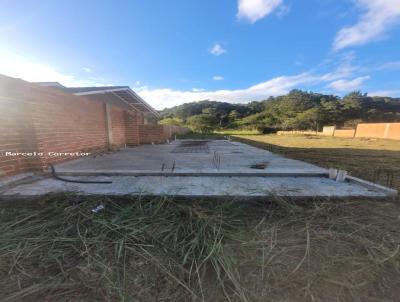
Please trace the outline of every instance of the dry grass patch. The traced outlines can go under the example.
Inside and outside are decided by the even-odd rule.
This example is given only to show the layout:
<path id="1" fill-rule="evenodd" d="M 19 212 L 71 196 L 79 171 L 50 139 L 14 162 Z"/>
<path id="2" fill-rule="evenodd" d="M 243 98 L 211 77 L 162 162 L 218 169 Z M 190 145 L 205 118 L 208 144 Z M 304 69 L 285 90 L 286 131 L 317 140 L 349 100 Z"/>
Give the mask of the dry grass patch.
<path id="1" fill-rule="evenodd" d="M 281 154 L 290 158 L 306 161 L 327 168 L 334 167 L 347 170 L 352 174 L 356 176 L 392 187 L 396 189 L 400 189 L 400 141 L 395 140 L 373 139 L 349 138 L 342 138 L 318 136 L 312 136 L 290 135 L 286 136 L 270 135 L 241 135 L 233 137 L 243 142 Z"/>
<path id="2" fill-rule="evenodd" d="M 399 207 L 394 203 L 313 201 L 297 204 L 281 200 L 259 203 L 180 201 L 157 199 L 144 201 L 136 198 L 113 200 L 102 198 L 90 198 L 77 203 L 75 196 L 51 196 L 38 206 L 26 208 L 9 208 L 1 210 L 0 237 L 0 301 L 393 301 L 400 296 L 400 253 Z M 101 202 L 106 209 L 96 214 L 90 211 Z"/>

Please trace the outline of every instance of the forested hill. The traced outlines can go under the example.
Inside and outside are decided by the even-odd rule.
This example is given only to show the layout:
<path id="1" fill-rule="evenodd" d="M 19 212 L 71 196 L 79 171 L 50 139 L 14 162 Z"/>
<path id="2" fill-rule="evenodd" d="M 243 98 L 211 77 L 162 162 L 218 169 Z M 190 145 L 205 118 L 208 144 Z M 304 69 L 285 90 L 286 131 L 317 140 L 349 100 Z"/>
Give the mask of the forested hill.
<path id="1" fill-rule="evenodd" d="M 271 97 L 266 100 L 258 102 L 251 102 L 247 104 L 234 104 L 223 102 L 203 101 L 188 103 L 161 111 L 162 119 L 159 123 L 168 124 L 177 124 L 191 127 L 194 131 L 206 132 L 219 129 L 257 129 L 264 132 L 281 129 L 288 130 L 296 129 L 303 130 L 313 130 L 320 129 L 325 125 L 353 126 L 359 122 L 400 122 L 400 98 L 382 97 L 372 97 L 357 91 L 351 93 L 341 98 L 335 96 L 297 90 L 293 90 L 288 94 L 283 96 Z"/>

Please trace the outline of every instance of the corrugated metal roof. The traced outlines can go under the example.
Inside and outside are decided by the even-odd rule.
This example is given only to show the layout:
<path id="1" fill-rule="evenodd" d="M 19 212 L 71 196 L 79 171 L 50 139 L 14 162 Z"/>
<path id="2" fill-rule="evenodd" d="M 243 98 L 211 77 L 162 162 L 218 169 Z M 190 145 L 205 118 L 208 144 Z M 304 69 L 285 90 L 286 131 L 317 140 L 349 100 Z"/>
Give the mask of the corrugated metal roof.
<path id="1" fill-rule="evenodd" d="M 95 86 L 97 87 L 69 87 L 59 88 L 62 90 L 66 92 L 73 93 L 77 93 L 94 92 L 98 91 L 100 92 L 105 90 L 118 89 L 129 89 L 129 86 L 105 86 L 99 87 Z"/>
<path id="2" fill-rule="evenodd" d="M 94 96 L 97 94 L 101 94 L 104 101 L 107 101 L 107 96 L 115 100 L 115 98 L 119 99 L 122 102 L 132 108 L 139 111 L 152 113 L 158 117 L 159 115 L 155 109 L 153 108 L 132 90 L 131 90 L 129 86 L 118 86 L 86 87 L 67 87 L 63 86 L 57 82 L 43 82 L 39 83 L 35 83 L 44 86 L 50 87 L 77 95 L 81 95 Z"/>

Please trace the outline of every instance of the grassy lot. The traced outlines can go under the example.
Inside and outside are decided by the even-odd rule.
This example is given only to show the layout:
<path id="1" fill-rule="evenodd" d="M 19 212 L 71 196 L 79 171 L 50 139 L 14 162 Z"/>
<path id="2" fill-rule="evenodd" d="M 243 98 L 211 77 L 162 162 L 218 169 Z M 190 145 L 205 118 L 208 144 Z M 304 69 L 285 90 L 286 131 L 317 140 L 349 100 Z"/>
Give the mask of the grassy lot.
<path id="1" fill-rule="evenodd" d="M 352 174 L 359 177 L 386 185 L 400 190 L 400 141 L 379 139 L 343 138 L 316 136 L 302 136 L 298 135 L 294 136 L 262 135 L 234 135 L 235 138 L 247 143 L 282 154 L 288 157 L 305 161 L 327 168 L 333 167 L 347 170 Z"/>
<path id="2" fill-rule="evenodd" d="M 330 200 L 310 200 L 298 203 L 277 199 L 260 202 L 171 200 L 160 198 L 148 200 L 128 197 L 113 199 L 102 197 L 79 198 L 72 195 L 53 195 L 39 200 L 31 205 L 0 207 L 0 301 L 258 301 L 324 301 L 400 301 L 400 204 L 395 202 L 359 200 L 336 201 Z M 333 140 L 308 139 L 297 137 L 252 136 L 245 139 L 259 140 L 263 145 L 294 157 L 298 149 L 299 158 L 314 162 L 315 154 L 319 154 L 318 164 L 330 166 L 334 159 L 324 161 L 320 152 L 312 153 L 310 143 L 319 150 L 327 150 L 326 157 L 339 156 L 338 150 L 349 152 L 355 146 L 355 141 L 338 140 L 336 146 Z M 364 148 L 358 148 L 359 152 L 385 151 L 394 152 L 386 141 L 366 141 Z M 96 214 L 91 209 L 101 204 L 106 208 Z M 300 144 L 297 149 L 293 145 L 296 141 Z M 363 161 L 358 160 L 360 170 Z M 395 156 L 389 160 L 397 162 Z"/>

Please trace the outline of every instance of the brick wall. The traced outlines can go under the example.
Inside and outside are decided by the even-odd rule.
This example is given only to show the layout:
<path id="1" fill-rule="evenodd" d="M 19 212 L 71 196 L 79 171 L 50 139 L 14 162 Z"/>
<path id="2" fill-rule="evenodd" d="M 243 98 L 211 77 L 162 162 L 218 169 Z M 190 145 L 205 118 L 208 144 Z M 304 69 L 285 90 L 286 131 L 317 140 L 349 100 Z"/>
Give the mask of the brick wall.
<path id="1" fill-rule="evenodd" d="M 350 138 L 355 137 L 378 138 L 393 139 L 400 140 L 400 123 L 359 123 L 356 129 L 338 129 L 334 126 L 324 126 L 323 131 L 315 134 L 320 135 L 340 137 L 348 137 Z M 312 134 L 316 132 L 304 131 L 278 131 L 278 134 L 284 135 L 287 134 Z"/>
<path id="2" fill-rule="evenodd" d="M 356 137 L 370 137 L 377 138 L 400 139 L 400 123 L 361 123 L 357 125 L 356 133 Z"/>
<path id="3" fill-rule="evenodd" d="M 162 125 L 152 124 L 147 124 L 145 125 L 139 125 L 139 142 L 140 144 L 159 143 L 165 142 L 167 138 L 164 131 L 164 127 Z"/>
<path id="4" fill-rule="evenodd" d="M 176 135 L 183 135 L 189 132 L 190 130 L 187 128 L 174 125 L 163 125 L 164 133 L 167 138 L 171 138 L 175 136 Z"/>
<path id="5" fill-rule="evenodd" d="M 384 134 L 384 138 L 393 139 L 395 139 L 400 140 L 400 123 L 390 123 L 388 126 L 387 132 L 385 133 Z"/>
<path id="6" fill-rule="evenodd" d="M 143 125 L 139 125 L 139 130 L 140 144 L 159 143 L 165 142 L 167 139 L 172 138 L 176 135 L 181 135 L 189 132 L 189 129 L 183 127 L 171 125 L 147 124 Z"/>
<path id="7" fill-rule="evenodd" d="M 140 125 L 144 124 L 144 117 L 143 113 L 139 112 L 136 113 L 137 123 Z"/>
<path id="8" fill-rule="evenodd" d="M 125 115 L 125 119 L 126 139 L 126 144 L 129 146 L 134 146 L 139 145 L 140 142 L 139 137 L 139 123 L 142 123 L 141 114 L 138 112 L 129 112 L 131 113 L 126 112 Z"/>
<path id="9" fill-rule="evenodd" d="M 111 121 L 112 137 L 112 147 L 117 148 L 120 146 L 124 146 L 127 142 L 126 137 L 126 115 L 125 111 L 121 108 L 113 106 L 109 106 L 111 107 L 110 114 Z"/>
<path id="10" fill-rule="evenodd" d="M 19 156 L 5 156 L 5 152 L 9 151 L 18 152 L 23 152 L 26 150 L 37 150 L 36 138 L 33 126 L 33 122 L 26 102 L 20 102 L 16 103 L 13 98 L 4 96 L 5 91 L 4 86 L 0 84 L 0 167 L 0 176 L 6 174 L 14 174 L 22 172 L 26 169 L 33 169 L 39 166 L 41 164 L 35 158 Z"/>
<path id="11" fill-rule="evenodd" d="M 106 111 L 104 103 L 91 100 L 80 96 L 76 96 L 54 89 L 3 76 L 0 75 L 0 176 L 16 174 L 33 170 L 43 169 L 49 163 L 55 163 L 75 158 L 70 156 L 54 156 L 47 154 L 51 152 L 95 152 L 107 150 L 109 146 L 106 122 Z M 140 119 L 129 117 L 127 111 L 115 106 L 110 106 L 111 127 L 113 132 L 113 146 L 118 147 L 127 144 L 139 144 L 138 125 Z M 43 156 L 6 156 L 5 152 L 43 152 Z"/>

